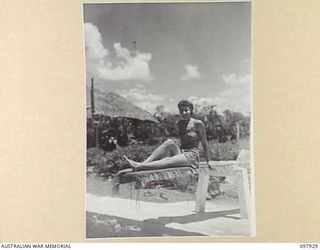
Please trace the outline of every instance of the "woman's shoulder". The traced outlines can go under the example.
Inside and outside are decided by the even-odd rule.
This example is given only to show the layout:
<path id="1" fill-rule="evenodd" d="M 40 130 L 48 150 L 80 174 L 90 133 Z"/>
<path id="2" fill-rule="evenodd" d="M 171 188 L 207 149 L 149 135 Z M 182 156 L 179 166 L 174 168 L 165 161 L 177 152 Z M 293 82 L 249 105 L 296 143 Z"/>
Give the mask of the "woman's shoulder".
<path id="1" fill-rule="evenodd" d="M 200 119 L 192 118 L 190 119 L 192 119 L 192 123 L 196 125 L 197 126 L 204 126 L 204 124 Z"/>

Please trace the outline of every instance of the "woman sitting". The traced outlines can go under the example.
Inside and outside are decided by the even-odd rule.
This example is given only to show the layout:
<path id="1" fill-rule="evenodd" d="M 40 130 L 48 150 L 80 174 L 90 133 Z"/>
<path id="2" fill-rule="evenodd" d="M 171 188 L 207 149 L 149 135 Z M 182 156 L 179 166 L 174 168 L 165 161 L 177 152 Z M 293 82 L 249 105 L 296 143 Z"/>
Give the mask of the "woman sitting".
<path id="1" fill-rule="evenodd" d="M 178 106 L 181 118 L 177 123 L 179 131 L 180 145 L 174 140 L 169 139 L 162 144 L 143 162 L 137 162 L 127 158 L 126 156 L 123 157 L 134 171 L 149 170 L 190 166 L 194 168 L 198 168 L 200 159 L 199 158 L 199 144 L 201 141 L 205 154 L 205 158 L 208 164 L 209 164 L 210 155 L 206 136 L 205 127 L 202 121 L 192 117 L 193 109 L 193 104 L 189 101 L 183 100 L 178 103 Z"/>

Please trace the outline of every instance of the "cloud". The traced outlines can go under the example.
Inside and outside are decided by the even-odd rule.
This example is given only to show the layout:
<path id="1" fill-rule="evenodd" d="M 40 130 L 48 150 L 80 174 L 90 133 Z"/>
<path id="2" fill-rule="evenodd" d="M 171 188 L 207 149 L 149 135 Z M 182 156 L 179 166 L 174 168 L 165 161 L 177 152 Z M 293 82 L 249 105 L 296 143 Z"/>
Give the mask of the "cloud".
<path id="1" fill-rule="evenodd" d="M 219 93 L 219 97 L 223 100 L 223 106 L 234 111 L 238 111 L 246 114 L 250 112 L 251 108 L 251 76 L 248 72 L 247 74 L 239 75 L 234 74 L 224 75 L 222 77 L 223 82 L 229 87 Z"/>
<path id="2" fill-rule="evenodd" d="M 230 74 L 228 75 L 223 75 L 222 78 L 224 82 L 225 83 L 232 86 L 240 86 L 244 87 L 248 85 L 249 87 L 250 85 L 250 77 L 252 77 L 248 74 L 242 75 L 237 77 L 235 74 Z"/>
<path id="3" fill-rule="evenodd" d="M 164 102 L 164 97 L 163 97 L 159 95 L 148 92 L 145 88 L 140 87 L 136 87 L 129 90 L 124 90 L 118 91 L 118 95 L 119 94 L 127 99 L 136 105 L 152 113 L 154 113 L 156 107 L 160 105 Z"/>
<path id="4" fill-rule="evenodd" d="M 180 78 L 180 80 L 185 81 L 192 79 L 197 79 L 201 78 L 201 75 L 197 66 L 189 64 L 188 64 L 186 65 L 185 66 L 186 70 L 186 74 Z"/>
<path id="5" fill-rule="evenodd" d="M 223 90 L 217 93 L 217 95 L 213 97 L 204 97 L 190 96 L 189 99 L 191 101 L 196 105 L 196 104 L 202 107 L 210 105 L 216 105 L 218 112 L 222 112 L 223 110 L 230 109 L 230 110 L 240 112 L 246 115 L 250 113 L 251 107 L 251 90 L 250 92 L 251 86 L 250 84 L 251 80 L 251 75 L 248 73 L 241 75 L 231 74 L 222 76 L 222 79 L 225 85 Z"/>
<path id="6" fill-rule="evenodd" d="M 219 97 L 203 97 L 191 96 L 188 98 L 194 105 L 198 105 L 202 107 L 204 106 L 215 105 L 220 105 L 222 103 L 222 99 Z"/>
<path id="7" fill-rule="evenodd" d="M 97 27 L 90 23 L 86 23 L 84 24 L 85 36 L 85 41 L 86 53 L 87 59 L 92 60 L 97 60 L 102 59 L 109 55 L 109 50 L 105 49 L 102 43 L 102 38 L 100 33 Z"/>
<path id="8" fill-rule="evenodd" d="M 95 77 L 106 80 L 118 81 L 125 80 L 137 80 L 145 82 L 152 81 L 152 78 L 149 64 L 152 58 L 151 53 L 142 53 L 138 51 L 131 51 L 126 48 L 122 47 L 120 43 L 114 43 L 113 48 L 115 53 L 115 57 L 112 57 L 110 51 L 104 47 L 101 34 L 98 28 L 91 23 L 85 23 L 84 27 L 85 35 L 86 63 L 87 76 Z"/>

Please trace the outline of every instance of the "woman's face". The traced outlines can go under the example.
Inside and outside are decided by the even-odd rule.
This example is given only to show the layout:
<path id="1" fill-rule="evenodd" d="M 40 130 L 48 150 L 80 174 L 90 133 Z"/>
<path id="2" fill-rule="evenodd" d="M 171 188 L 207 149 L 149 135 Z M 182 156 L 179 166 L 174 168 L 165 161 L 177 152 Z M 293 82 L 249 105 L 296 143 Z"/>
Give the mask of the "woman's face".
<path id="1" fill-rule="evenodd" d="M 192 111 L 191 113 L 191 108 L 188 106 L 181 106 L 179 110 L 183 120 L 187 120 L 190 119 L 191 115 Z"/>

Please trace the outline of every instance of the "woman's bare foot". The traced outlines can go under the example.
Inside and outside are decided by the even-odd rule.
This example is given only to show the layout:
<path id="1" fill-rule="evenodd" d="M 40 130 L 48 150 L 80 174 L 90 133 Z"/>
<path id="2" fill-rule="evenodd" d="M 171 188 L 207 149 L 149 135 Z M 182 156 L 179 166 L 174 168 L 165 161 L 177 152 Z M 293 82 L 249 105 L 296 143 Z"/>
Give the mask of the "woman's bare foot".
<path id="1" fill-rule="evenodd" d="M 141 163 L 128 159 L 126 156 L 123 156 L 123 159 L 132 167 L 134 171 L 138 170 L 141 164 Z"/>

